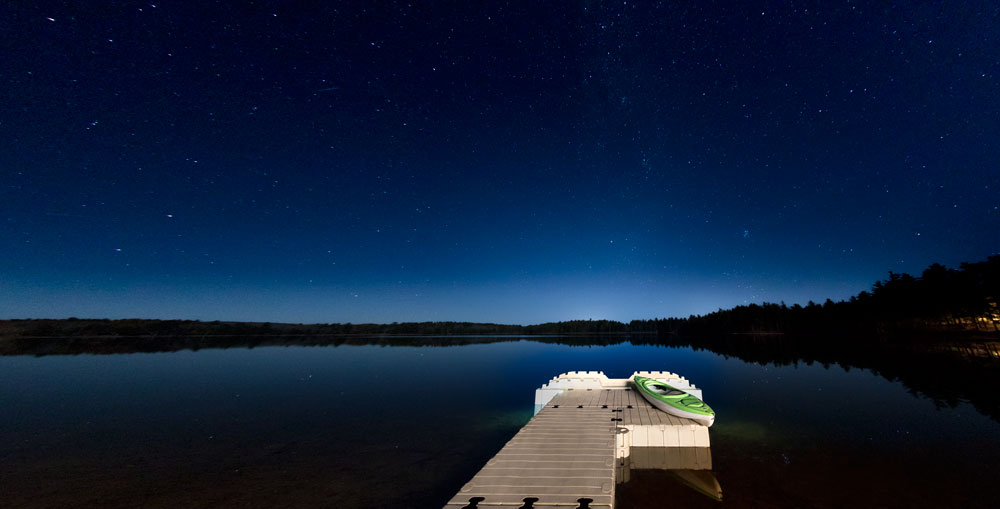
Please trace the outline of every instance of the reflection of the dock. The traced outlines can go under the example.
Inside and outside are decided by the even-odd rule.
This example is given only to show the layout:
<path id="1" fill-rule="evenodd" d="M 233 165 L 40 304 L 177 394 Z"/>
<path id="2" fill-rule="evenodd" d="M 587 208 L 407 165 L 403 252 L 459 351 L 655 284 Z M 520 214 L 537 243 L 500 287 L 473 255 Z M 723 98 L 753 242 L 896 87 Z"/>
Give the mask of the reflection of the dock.
<path id="1" fill-rule="evenodd" d="M 627 457 L 620 459 L 616 479 L 620 484 L 631 480 L 631 470 L 663 470 L 668 472 L 673 478 L 704 495 L 718 501 L 722 500 L 722 488 L 712 472 L 711 452 L 709 447 L 640 447 L 632 446 Z"/>

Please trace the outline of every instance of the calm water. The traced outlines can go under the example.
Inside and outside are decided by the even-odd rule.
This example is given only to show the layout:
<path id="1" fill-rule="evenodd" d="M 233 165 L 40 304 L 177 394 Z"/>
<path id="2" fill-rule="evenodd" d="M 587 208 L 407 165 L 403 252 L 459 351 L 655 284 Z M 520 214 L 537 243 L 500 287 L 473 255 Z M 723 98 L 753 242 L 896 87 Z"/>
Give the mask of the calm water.
<path id="1" fill-rule="evenodd" d="M 625 345 L 587 347 L 519 341 L 446 347 L 353 346 L 240 348 L 151 354 L 0 357 L 0 506 L 161 506 L 441 507 L 532 415 L 533 390 L 556 374 L 572 370 L 601 370 L 611 377 L 626 377 L 638 369 L 672 370 L 686 376 L 702 389 L 719 416 L 711 431 L 714 469 L 727 506 L 994 506 L 999 502 L 996 471 L 1000 463 L 1000 425 L 964 403 L 949 409 L 867 371 L 818 366 L 763 366 L 692 349 Z M 666 497 L 680 506 L 720 506 L 672 479 L 666 472 L 634 471 L 630 483 L 617 486 L 619 507 L 658 507 Z"/>

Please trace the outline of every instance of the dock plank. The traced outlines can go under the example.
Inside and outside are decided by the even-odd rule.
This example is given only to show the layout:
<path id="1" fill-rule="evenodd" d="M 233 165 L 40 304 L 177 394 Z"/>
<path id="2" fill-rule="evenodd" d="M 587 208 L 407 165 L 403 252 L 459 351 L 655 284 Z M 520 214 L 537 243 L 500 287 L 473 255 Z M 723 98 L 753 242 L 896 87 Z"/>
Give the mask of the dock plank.
<path id="1" fill-rule="evenodd" d="M 527 500 L 534 499 L 532 506 L 546 509 L 579 508 L 583 499 L 589 499 L 588 508 L 613 509 L 616 477 L 627 480 L 630 465 L 661 468 L 711 468 L 708 429 L 692 421 L 675 417 L 653 407 L 640 395 L 631 389 L 631 379 L 609 379 L 599 372 L 570 372 L 558 376 L 536 392 L 536 414 L 448 502 L 444 509 L 522 507 Z M 638 372 L 644 376 L 673 381 L 679 386 L 694 388 L 684 378 L 669 372 Z"/>

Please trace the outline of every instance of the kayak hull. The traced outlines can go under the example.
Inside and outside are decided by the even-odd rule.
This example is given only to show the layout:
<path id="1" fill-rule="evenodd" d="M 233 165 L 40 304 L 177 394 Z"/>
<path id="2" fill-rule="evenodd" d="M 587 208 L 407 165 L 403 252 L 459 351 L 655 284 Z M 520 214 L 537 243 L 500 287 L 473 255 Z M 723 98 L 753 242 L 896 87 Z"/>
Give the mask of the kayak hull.
<path id="1" fill-rule="evenodd" d="M 693 420 L 705 426 L 712 426 L 715 419 L 714 411 L 698 397 L 657 380 L 637 376 L 634 380 L 637 391 L 653 406 L 673 416 Z"/>
<path id="2" fill-rule="evenodd" d="M 714 424 L 715 416 L 707 416 L 690 412 L 675 408 L 665 403 L 652 398 L 648 397 L 643 393 L 643 395 L 651 405 L 667 413 L 677 417 L 693 420 L 702 425 L 709 427 Z"/>

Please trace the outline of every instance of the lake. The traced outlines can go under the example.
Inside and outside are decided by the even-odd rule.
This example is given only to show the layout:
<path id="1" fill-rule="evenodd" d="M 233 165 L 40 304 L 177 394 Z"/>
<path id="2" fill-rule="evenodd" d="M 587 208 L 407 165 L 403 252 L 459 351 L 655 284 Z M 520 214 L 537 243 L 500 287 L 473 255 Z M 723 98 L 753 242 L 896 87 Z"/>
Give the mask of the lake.
<path id="1" fill-rule="evenodd" d="M 997 506 L 996 482 L 1000 456 L 1000 424 L 960 398 L 946 404 L 865 369 L 846 369 L 836 365 L 751 363 L 703 350 L 625 343 L 593 346 L 505 339 L 496 342 L 443 346 L 272 346 L 103 355 L 0 356 L 0 506 L 205 507 L 441 507 L 532 416 L 534 389 L 561 372 L 598 369 L 614 379 L 628 377 L 634 370 L 668 370 L 681 374 L 700 387 L 719 417 L 711 430 L 713 469 L 724 494 L 721 504 L 698 494 L 662 471 L 633 471 L 630 482 L 617 486 L 618 508 L 660 507 L 666 499 L 677 506 L 885 507 L 942 506 Z M 942 375 L 927 367 L 927 381 Z"/>

